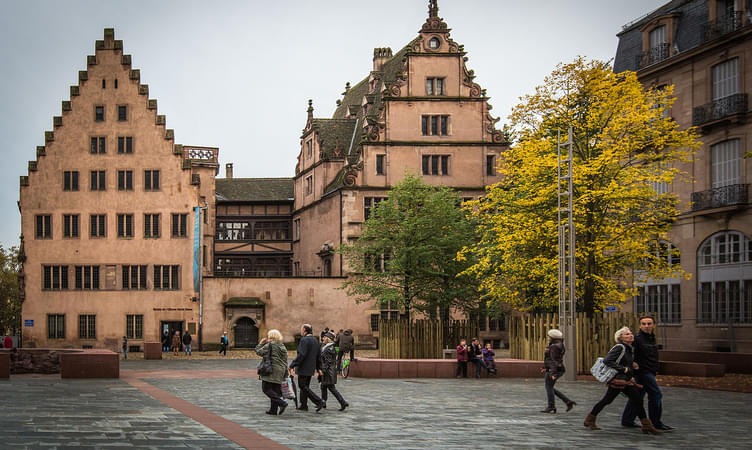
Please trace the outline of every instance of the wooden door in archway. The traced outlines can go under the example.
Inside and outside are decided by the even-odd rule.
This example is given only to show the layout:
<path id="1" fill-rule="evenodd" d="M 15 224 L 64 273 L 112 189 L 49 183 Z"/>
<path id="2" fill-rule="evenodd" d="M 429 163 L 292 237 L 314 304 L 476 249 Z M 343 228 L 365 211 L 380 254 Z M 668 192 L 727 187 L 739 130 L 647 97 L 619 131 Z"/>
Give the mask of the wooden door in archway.
<path id="1" fill-rule="evenodd" d="M 235 337 L 234 348 L 254 348 L 258 342 L 258 328 L 255 326 L 255 322 L 251 319 L 247 317 L 243 317 L 236 322 L 235 331 Z"/>

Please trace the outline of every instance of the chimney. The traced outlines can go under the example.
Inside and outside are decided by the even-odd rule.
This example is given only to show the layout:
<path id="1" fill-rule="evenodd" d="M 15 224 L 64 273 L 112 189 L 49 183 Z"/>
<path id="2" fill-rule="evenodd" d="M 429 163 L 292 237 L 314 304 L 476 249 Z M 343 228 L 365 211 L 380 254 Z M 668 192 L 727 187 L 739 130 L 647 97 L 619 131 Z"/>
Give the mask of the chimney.
<path id="1" fill-rule="evenodd" d="M 226 178 L 228 179 L 232 179 L 233 177 L 233 163 L 227 163 L 226 166 Z"/>
<path id="2" fill-rule="evenodd" d="M 373 65 L 373 71 L 380 71 L 383 64 L 385 62 L 393 56 L 391 48 L 387 47 L 387 48 L 374 48 Z"/>

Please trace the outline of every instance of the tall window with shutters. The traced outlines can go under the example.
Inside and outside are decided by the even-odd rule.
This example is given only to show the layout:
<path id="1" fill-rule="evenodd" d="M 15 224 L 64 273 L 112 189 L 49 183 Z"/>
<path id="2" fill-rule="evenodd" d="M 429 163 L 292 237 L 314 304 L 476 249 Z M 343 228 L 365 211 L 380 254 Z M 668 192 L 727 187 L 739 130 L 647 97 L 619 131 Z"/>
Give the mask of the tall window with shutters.
<path id="1" fill-rule="evenodd" d="M 739 139 L 730 139 L 711 146 L 712 170 L 712 188 L 717 188 L 735 185 L 740 183 L 740 162 Z"/>

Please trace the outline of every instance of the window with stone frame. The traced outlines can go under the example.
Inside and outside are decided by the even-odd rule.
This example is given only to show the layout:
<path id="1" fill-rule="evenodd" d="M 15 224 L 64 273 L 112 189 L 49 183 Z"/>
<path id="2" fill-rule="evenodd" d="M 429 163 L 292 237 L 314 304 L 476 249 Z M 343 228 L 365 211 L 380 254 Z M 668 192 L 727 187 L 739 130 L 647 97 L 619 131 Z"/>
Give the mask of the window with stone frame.
<path id="1" fill-rule="evenodd" d="M 48 214 L 41 215 L 35 215 L 35 239 L 52 239 L 52 216 Z"/>
<path id="2" fill-rule="evenodd" d="M 489 176 L 495 176 L 496 174 L 496 156 L 494 155 L 486 155 L 486 175 Z"/>
<path id="3" fill-rule="evenodd" d="M 106 136 L 95 136 L 90 138 L 90 154 L 106 154 Z"/>
<path id="4" fill-rule="evenodd" d="M 79 220 L 80 216 L 77 214 L 72 214 L 68 215 L 63 215 L 63 238 L 79 238 Z"/>
<path id="5" fill-rule="evenodd" d="M 79 317 L 79 339 L 96 339 L 96 315 L 92 314 L 80 314 Z"/>
<path id="6" fill-rule="evenodd" d="M 43 265 L 43 274 L 42 286 L 43 290 L 68 290 L 68 266 L 62 265 Z"/>
<path id="7" fill-rule="evenodd" d="M 147 290 L 147 265 L 122 265 L 122 290 Z"/>
<path id="8" fill-rule="evenodd" d="M 106 214 L 91 214 L 90 217 L 90 238 L 99 238 L 106 237 Z"/>
<path id="9" fill-rule="evenodd" d="M 436 135 L 441 135 L 443 136 L 448 135 L 449 123 L 449 115 L 423 115 L 421 118 L 421 128 L 423 136 Z"/>
<path id="10" fill-rule="evenodd" d="M 732 186 L 740 183 L 741 161 L 739 147 L 740 139 L 730 139 L 718 143 L 711 146 L 712 187 L 715 189 L 728 186 Z"/>
<path id="11" fill-rule="evenodd" d="M 106 191 L 106 171 L 102 170 L 95 170 L 90 172 L 90 191 Z"/>
<path id="12" fill-rule="evenodd" d="M 134 234 L 133 231 L 133 214 L 117 214 L 117 236 L 120 238 L 132 238 Z"/>
<path id="13" fill-rule="evenodd" d="M 386 155 L 384 154 L 377 154 L 376 157 L 376 175 L 384 175 L 386 174 L 385 170 L 385 159 Z"/>
<path id="14" fill-rule="evenodd" d="M 63 171 L 63 191 L 79 191 L 79 171 Z"/>
<path id="15" fill-rule="evenodd" d="M 103 122 L 105 119 L 105 107 L 102 105 L 95 105 L 94 108 L 94 121 L 97 122 Z"/>
<path id="16" fill-rule="evenodd" d="M 80 290 L 100 290 L 100 267 L 95 265 L 86 265 L 84 266 L 75 266 L 75 289 Z"/>
<path id="17" fill-rule="evenodd" d="M 128 109 L 127 105 L 119 105 L 117 106 L 118 116 L 118 121 L 124 122 L 123 121 L 128 121 Z"/>
<path id="18" fill-rule="evenodd" d="M 126 330 L 125 334 L 128 339 L 143 339 L 143 315 L 132 315 L 128 314 L 130 315 L 126 315 Z"/>
<path id="19" fill-rule="evenodd" d="M 160 170 L 144 170 L 144 189 L 147 191 L 156 191 L 160 190 Z"/>
<path id="20" fill-rule="evenodd" d="M 364 197 L 364 220 L 368 220 L 370 217 L 372 209 L 379 203 L 387 199 L 387 197 L 374 197 L 368 196 L 370 197 Z"/>
<path id="21" fill-rule="evenodd" d="M 144 238 L 160 238 L 160 214 L 144 214 Z"/>
<path id="22" fill-rule="evenodd" d="M 133 191 L 133 170 L 118 170 L 118 191 Z"/>
<path id="23" fill-rule="evenodd" d="M 724 324 L 731 322 L 742 324 L 752 324 L 752 242 L 746 234 L 738 231 L 729 230 L 716 233 L 705 240 L 698 250 L 698 268 L 697 272 L 698 286 L 698 322 Z"/>
<path id="24" fill-rule="evenodd" d="M 305 178 L 305 195 L 308 196 L 313 194 L 313 176 L 311 175 Z"/>
<path id="25" fill-rule="evenodd" d="M 445 89 L 445 78 L 441 77 L 427 77 L 426 80 L 426 96 L 441 96 L 446 94 Z"/>
<path id="26" fill-rule="evenodd" d="M 187 214 L 183 213 L 172 213 L 172 237 L 187 237 Z"/>
<path id="27" fill-rule="evenodd" d="M 129 136 L 120 136 L 117 138 L 118 144 L 118 154 L 129 154 L 133 153 L 133 137 Z"/>
<path id="28" fill-rule="evenodd" d="M 422 171 L 423 175 L 427 175 L 444 176 L 449 175 L 450 163 L 450 155 L 422 155 Z"/>
<path id="29" fill-rule="evenodd" d="M 180 283 L 179 280 L 180 265 L 154 265 L 153 286 L 154 290 L 179 290 Z"/>
<path id="30" fill-rule="evenodd" d="M 65 339 L 65 314 L 47 314 L 47 335 L 48 339 Z"/>

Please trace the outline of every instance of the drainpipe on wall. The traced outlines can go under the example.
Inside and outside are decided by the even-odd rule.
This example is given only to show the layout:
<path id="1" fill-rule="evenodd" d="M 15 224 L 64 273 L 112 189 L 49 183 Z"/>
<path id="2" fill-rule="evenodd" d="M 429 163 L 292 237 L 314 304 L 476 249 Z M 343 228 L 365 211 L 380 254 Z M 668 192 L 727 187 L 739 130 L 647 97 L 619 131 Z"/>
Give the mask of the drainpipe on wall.
<path id="1" fill-rule="evenodd" d="M 343 210 L 342 189 L 339 192 L 340 213 L 339 224 L 339 237 L 340 249 L 341 249 L 343 234 L 343 226 L 342 224 Z M 340 266 L 340 277 L 343 276 L 343 256 L 341 252 L 339 252 Z"/>

